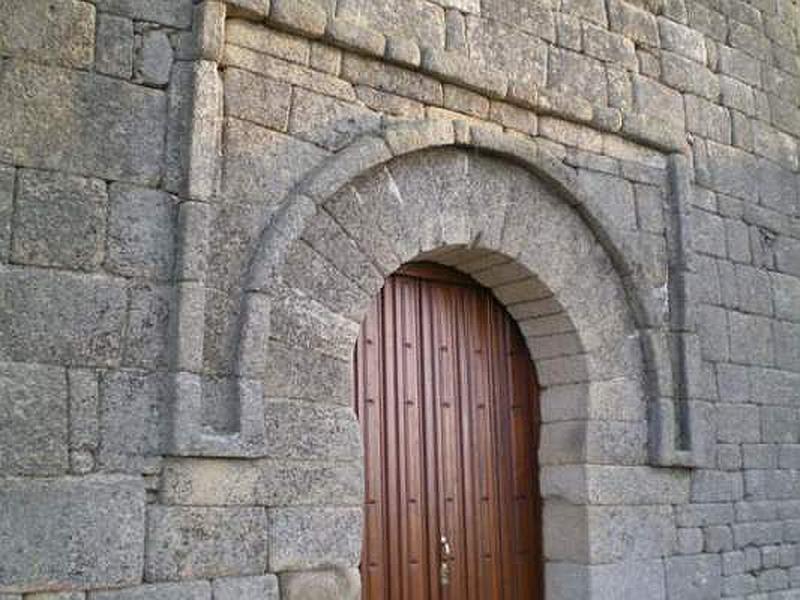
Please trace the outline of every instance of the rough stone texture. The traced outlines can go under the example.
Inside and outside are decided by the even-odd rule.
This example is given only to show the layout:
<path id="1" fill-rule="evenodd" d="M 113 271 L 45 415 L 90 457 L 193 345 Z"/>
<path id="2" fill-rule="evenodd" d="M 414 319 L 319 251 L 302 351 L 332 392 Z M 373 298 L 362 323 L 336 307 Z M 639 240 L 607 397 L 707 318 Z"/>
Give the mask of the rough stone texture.
<path id="1" fill-rule="evenodd" d="M 145 577 L 149 581 L 240 575 L 261 574 L 267 561 L 267 520 L 264 508 L 214 508 L 166 507 L 154 506 L 148 508 L 147 549 L 145 564 Z"/>
<path id="2" fill-rule="evenodd" d="M 104 178 L 151 184 L 157 181 L 161 173 L 166 105 L 164 94 L 93 74 L 8 60 L 0 68 L 0 105 L 5 107 L 0 116 L 0 160 L 17 162 L 22 165 L 53 169 Z M 55 127 L 59 135 L 52 135 Z"/>
<path id="3" fill-rule="evenodd" d="M 96 476 L 87 478 L 39 479 L 5 479 L 0 487 L 0 504 L 5 508 L 0 513 L 0 565 L 0 590 L 15 591 L 119 586 L 136 584 L 141 579 L 144 542 L 144 491 L 140 479 L 115 476 Z"/>
<path id="4" fill-rule="evenodd" d="M 121 184 L 110 186 L 109 195 L 108 251 L 106 265 L 109 270 L 121 275 L 165 280 L 171 277 L 174 259 L 175 227 L 177 212 L 173 198 L 162 192 Z"/>
<path id="5" fill-rule="evenodd" d="M 362 512 L 361 507 L 347 508 L 318 508 L 298 507 L 273 509 L 268 511 L 269 521 L 269 569 L 274 572 L 315 569 L 332 566 L 345 567 L 353 567 L 358 565 L 360 550 Z"/>
<path id="6" fill-rule="evenodd" d="M 165 32 L 158 30 L 146 32 L 142 37 L 134 63 L 134 74 L 136 78 L 147 84 L 155 86 L 162 86 L 168 83 L 173 60 L 173 51 L 170 41 Z"/>
<path id="7" fill-rule="evenodd" d="M 344 569 L 335 571 L 317 571 L 302 573 L 289 573 L 282 576 L 281 581 L 283 596 L 286 600 L 356 600 L 361 598 L 361 584 L 359 571 L 355 569 Z"/>
<path id="8" fill-rule="evenodd" d="M 86 2 L 74 0 L 55 2 L 48 0 L 6 0 L 0 8 L 0 55 L 16 56 L 26 60 L 61 64 L 69 67 L 86 68 L 91 66 L 94 59 L 95 11 L 94 7 Z"/>
<path id="9" fill-rule="evenodd" d="M 17 209 L 14 214 L 12 257 L 15 262 L 52 267 L 60 267 L 92 271 L 102 261 L 106 228 L 107 198 L 105 183 L 99 180 L 60 175 L 56 173 L 24 169 L 18 175 Z"/>
<path id="10" fill-rule="evenodd" d="M 52 271 L 11 269 L 0 271 L 0 288 L 2 295 L 0 306 L 0 354 L 7 360 L 38 362 L 54 362 L 63 364 L 108 366 L 116 363 L 119 359 L 123 323 L 126 306 L 126 291 L 115 283 L 90 276 L 80 276 Z"/>
<path id="11" fill-rule="evenodd" d="M 98 16 L 97 31 L 97 46 L 95 62 L 96 69 L 102 73 L 124 79 L 131 78 L 133 71 L 133 57 L 134 35 L 133 23 L 130 19 L 102 13 Z"/>
<path id="12" fill-rule="evenodd" d="M 173 27 L 186 28 L 191 24 L 192 10 L 192 0 L 176 0 L 168 2 L 161 0 L 96 0 L 96 4 L 99 10 L 129 17 L 138 20 L 154 22 Z"/>
<path id="13" fill-rule="evenodd" d="M 105 591 L 89 591 L 88 600 L 210 600 L 212 591 L 210 583 L 202 581 L 191 582 L 165 583 L 150 585 L 144 585 L 121 590 Z"/>
<path id="14" fill-rule="evenodd" d="M 57 475 L 65 472 L 68 467 L 68 408 L 65 370 L 61 368 L 17 363 L 0 363 L 0 459 L 0 474 L 5 475 Z"/>
<path id="15" fill-rule="evenodd" d="M 212 590 L 214 600 L 279 600 L 279 589 L 278 580 L 275 575 L 266 575 L 264 576 L 223 578 L 214 580 Z"/>

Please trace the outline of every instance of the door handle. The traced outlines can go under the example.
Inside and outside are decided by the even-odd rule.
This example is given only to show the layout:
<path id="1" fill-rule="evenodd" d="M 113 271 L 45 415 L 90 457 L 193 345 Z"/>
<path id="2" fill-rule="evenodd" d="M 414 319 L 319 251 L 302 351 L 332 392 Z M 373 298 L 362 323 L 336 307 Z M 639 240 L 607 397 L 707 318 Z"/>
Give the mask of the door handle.
<path id="1" fill-rule="evenodd" d="M 450 581 L 450 562 L 453 558 L 452 551 L 448 538 L 444 535 L 442 535 L 440 541 L 440 582 L 442 586 L 448 585 Z"/>

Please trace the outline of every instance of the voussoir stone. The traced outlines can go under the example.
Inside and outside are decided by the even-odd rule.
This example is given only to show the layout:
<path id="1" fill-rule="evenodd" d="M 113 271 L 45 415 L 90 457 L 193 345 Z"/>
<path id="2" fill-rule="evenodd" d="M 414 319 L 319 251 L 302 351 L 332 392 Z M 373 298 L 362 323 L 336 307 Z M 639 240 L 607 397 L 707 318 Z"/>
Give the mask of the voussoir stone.
<path id="1" fill-rule="evenodd" d="M 155 184 L 161 175 L 166 123 L 166 94 L 160 91 L 148 89 L 101 75 L 12 60 L 0 66 L 0 104 L 4 109 L 0 114 L 0 159 L 26 166 L 38 167 L 144 184 Z"/>
<path id="2" fill-rule="evenodd" d="M 83 478 L 29 479 L 6 479 L 0 482 L 0 535 L 0 592 L 16 592 L 55 589 L 79 589 L 133 585 L 141 580 L 144 549 L 144 490 L 141 478 L 118 476 L 92 476 Z"/>

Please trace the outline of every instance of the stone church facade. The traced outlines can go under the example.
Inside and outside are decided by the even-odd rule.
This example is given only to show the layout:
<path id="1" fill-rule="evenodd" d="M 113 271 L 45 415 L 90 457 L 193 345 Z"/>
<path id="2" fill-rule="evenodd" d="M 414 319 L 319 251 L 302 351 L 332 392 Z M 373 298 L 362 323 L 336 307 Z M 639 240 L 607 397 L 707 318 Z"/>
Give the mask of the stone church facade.
<path id="1" fill-rule="evenodd" d="M 353 351 L 365 313 L 388 277 L 404 264 L 422 260 L 454 267 L 490 290 L 520 327 L 541 389 L 538 459 L 545 600 L 788 600 L 800 598 L 800 68 L 798 3 L 792 0 L 162 0 L 0 0 L 0 599 L 57 600 L 359 599 L 365 452 L 353 403 Z"/>

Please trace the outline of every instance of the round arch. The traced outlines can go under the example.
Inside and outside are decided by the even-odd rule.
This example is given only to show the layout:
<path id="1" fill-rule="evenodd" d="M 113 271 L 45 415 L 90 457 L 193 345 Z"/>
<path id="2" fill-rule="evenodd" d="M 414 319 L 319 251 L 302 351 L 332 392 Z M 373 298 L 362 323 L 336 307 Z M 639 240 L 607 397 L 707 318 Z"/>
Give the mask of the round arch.
<path id="1" fill-rule="evenodd" d="M 583 197 L 574 172 L 546 155 L 534 143 L 492 131 L 445 122 L 428 122 L 386 130 L 382 137 L 368 136 L 348 147 L 320 167 L 290 195 L 262 233 L 248 271 L 240 323 L 236 373 L 245 380 L 264 380 L 266 402 L 277 396 L 302 398 L 302 382 L 283 384 L 279 394 L 272 394 L 265 365 L 284 375 L 305 370 L 329 379 L 327 403 L 349 406 L 349 362 L 365 309 L 388 275 L 403 263 L 423 259 L 461 269 L 490 289 L 516 320 L 525 336 L 542 385 L 542 424 L 540 458 L 545 499 L 545 556 L 548 562 L 548 599 L 569 583 L 563 577 L 565 560 L 585 565 L 591 558 L 574 554 L 574 547 L 587 548 L 590 532 L 587 523 L 572 532 L 580 541 L 570 546 L 554 541 L 547 527 L 571 516 L 572 502 L 590 502 L 585 492 L 565 492 L 560 477 L 585 464 L 643 466 L 647 461 L 647 404 L 645 379 L 655 371 L 647 366 L 646 336 L 640 335 L 648 318 L 630 282 L 631 268 Z M 351 438 L 359 436 L 355 416 L 343 425 Z"/>

